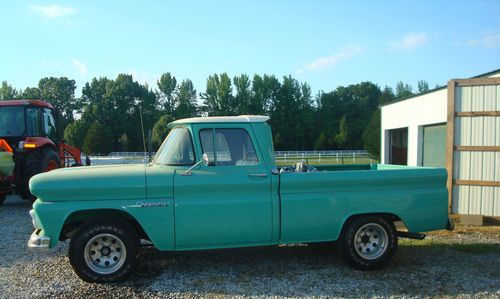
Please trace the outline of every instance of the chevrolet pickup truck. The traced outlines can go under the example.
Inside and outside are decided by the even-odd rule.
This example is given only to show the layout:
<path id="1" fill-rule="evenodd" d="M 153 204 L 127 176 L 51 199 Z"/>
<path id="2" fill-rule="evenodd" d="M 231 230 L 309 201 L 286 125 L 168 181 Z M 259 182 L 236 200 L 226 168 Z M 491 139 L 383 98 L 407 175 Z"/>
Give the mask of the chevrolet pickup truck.
<path id="1" fill-rule="evenodd" d="M 337 241 L 346 261 L 357 269 L 367 270 L 379 268 L 388 262 L 396 250 L 398 237 L 423 238 L 422 232 L 449 228 L 446 180 L 447 176 L 445 169 L 373 164 L 359 165 L 322 165 L 313 167 L 300 163 L 295 167 L 276 167 L 271 131 L 266 116 L 238 116 L 233 117 L 210 117 L 176 120 L 169 125 L 171 130 L 151 163 L 136 165 L 121 165 L 66 168 L 36 175 L 30 181 L 30 190 L 37 198 L 30 213 L 35 229 L 28 243 L 31 249 L 42 250 L 54 247 L 60 241 L 70 239 L 68 254 L 69 260 L 77 275 L 87 282 L 113 282 L 123 280 L 134 270 L 143 243 L 147 242 L 162 251 L 175 251 Z M 395 221 L 402 221 L 408 230 L 396 231 Z"/>

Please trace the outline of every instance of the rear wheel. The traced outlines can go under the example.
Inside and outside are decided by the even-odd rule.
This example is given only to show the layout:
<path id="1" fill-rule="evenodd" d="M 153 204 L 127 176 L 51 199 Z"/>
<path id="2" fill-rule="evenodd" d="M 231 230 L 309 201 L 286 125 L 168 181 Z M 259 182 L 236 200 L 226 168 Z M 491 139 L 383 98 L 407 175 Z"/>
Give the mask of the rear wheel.
<path id="1" fill-rule="evenodd" d="M 71 265 L 78 276 L 85 281 L 104 283 L 121 281 L 125 279 L 132 273 L 136 266 L 137 262 L 137 256 L 139 252 L 139 239 L 132 228 L 125 224 L 121 223 L 115 223 L 104 222 L 100 223 L 91 223 L 84 226 L 73 236 L 71 240 L 68 254 Z"/>
<path id="2" fill-rule="evenodd" d="M 397 247 L 397 237 L 395 228 L 393 223 L 380 216 L 363 216 L 348 223 L 343 235 L 342 244 L 342 252 L 344 259 L 356 269 L 367 270 L 378 269 L 387 263 L 392 257 Z"/>
<path id="3" fill-rule="evenodd" d="M 29 192 L 29 180 L 35 175 L 44 172 L 50 171 L 61 167 L 61 162 L 59 157 L 53 149 L 49 148 L 38 150 L 30 154 L 26 162 L 24 176 L 24 180 L 19 193 L 24 198 L 33 201 L 37 198 Z"/>

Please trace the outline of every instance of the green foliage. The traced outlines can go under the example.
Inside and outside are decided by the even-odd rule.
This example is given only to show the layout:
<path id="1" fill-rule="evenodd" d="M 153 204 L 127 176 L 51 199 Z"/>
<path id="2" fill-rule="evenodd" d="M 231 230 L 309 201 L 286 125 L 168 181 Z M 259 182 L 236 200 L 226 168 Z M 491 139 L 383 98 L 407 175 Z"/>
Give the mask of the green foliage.
<path id="1" fill-rule="evenodd" d="M 85 103 L 84 116 L 89 119 L 97 120 L 108 129 L 111 135 L 111 139 L 114 149 L 120 148 L 119 138 L 125 133 L 129 140 L 129 148 L 132 150 L 139 150 L 143 149 L 142 129 L 140 117 L 141 110 L 142 112 L 145 132 L 151 129 L 158 118 L 159 112 L 157 109 L 157 98 L 154 92 L 150 90 L 145 86 L 133 80 L 131 75 L 123 74 L 119 74 L 115 80 L 111 80 L 104 77 L 98 79 L 94 78 L 91 83 L 85 84 L 82 91 L 82 99 Z"/>
<path id="2" fill-rule="evenodd" d="M 409 84 L 404 84 L 403 82 L 399 81 L 396 85 L 396 98 L 401 99 L 401 98 L 405 98 L 413 95 L 412 88 Z"/>
<path id="3" fill-rule="evenodd" d="M 344 115 L 341 119 L 339 126 L 339 130 L 335 136 L 335 144 L 337 148 L 347 148 L 348 146 L 348 126 L 346 116 Z"/>
<path id="4" fill-rule="evenodd" d="M 85 120 L 81 119 L 75 121 L 67 126 L 64 132 L 64 139 L 67 143 L 82 149 L 84 142 L 85 138 L 90 127 L 91 123 Z"/>
<path id="5" fill-rule="evenodd" d="M 74 121 L 74 117 L 73 113 L 77 107 L 77 101 L 75 97 L 76 84 L 75 80 L 71 80 L 65 77 L 55 78 L 57 77 L 47 77 L 41 79 L 38 84 L 38 88 L 40 92 L 41 99 L 42 99 L 52 104 L 56 109 L 56 116 L 58 119 L 58 128 L 59 132 L 63 132 L 66 126 L 70 123 Z"/>
<path id="6" fill-rule="evenodd" d="M 191 80 L 187 79 L 182 81 L 179 87 L 178 96 L 178 104 L 174 111 L 174 117 L 177 119 L 192 117 L 198 115 L 198 106 L 197 102 L 196 91 L 193 84 Z"/>
<path id="7" fill-rule="evenodd" d="M 0 89 L 0 100 L 10 100 L 18 98 L 19 94 L 17 90 L 10 85 L 9 85 L 7 81 L 2 81 Z"/>
<path id="8" fill-rule="evenodd" d="M 113 149 L 113 144 L 111 140 L 111 135 L 109 129 L 103 125 L 98 122 L 94 122 L 90 127 L 86 135 L 83 145 L 83 151 L 88 154 L 95 154 L 106 155 L 110 153 Z"/>
<path id="9" fill-rule="evenodd" d="M 209 76 L 207 80 L 206 91 L 205 93 L 201 93 L 200 96 L 204 101 L 203 111 L 209 116 L 237 115 L 238 105 L 237 107 L 236 102 L 232 92 L 231 80 L 226 72 L 220 75 L 220 76 L 216 74 Z"/>
<path id="10" fill-rule="evenodd" d="M 370 120 L 362 135 L 364 147 L 369 153 L 375 157 L 380 158 L 380 137 L 381 131 L 380 133 L 381 123 L 381 115 L 380 108 L 374 111 Z"/>
<path id="11" fill-rule="evenodd" d="M 160 78 L 157 82 L 158 87 L 159 91 L 159 97 L 160 103 L 163 107 L 166 113 L 172 115 L 174 110 L 178 104 L 177 91 L 177 79 L 168 72 L 163 74 L 162 74 Z"/>
<path id="12" fill-rule="evenodd" d="M 42 97 L 40 89 L 36 87 L 27 87 L 22 93 L 22 98 L 25 99 L 42 99 Z"/>
<path id="13" fill-rule="evenodd" d="M 174 120 L 171 116 L 167 114 L 160 117 L 160 118 L 155 124 L 152 131 L 152 137 L 153 149 L 156 150 L 160 147 L 163 141 L 170 131 L 169 127 L 168 129 L 168 124 Z"/>
<path id="14" fill-rule="evenodd" d="M 387 86 L 384 86 L 386 87 L 382 90 L 381 95 L 379 100 L 379 104 L 385 104 L 393 101 L 396 100 L 396 96 L 391 88 Z"/>
<path id="15" fill-rule="evenodd" d="M 321 132 L 317 139 L 315 143 L 314 150 L 324 150 L 328 149 L 328 144 L 325 132 Z"/>
<path id="16" fill-rule="evenodd" d="M 423 80 L 419 80 L 418 83 L 418 93 L 422 93 L 426 92 L 430 90 L 429 87 L 429 85 L 427 81 Z"/>
<path id="17" fill-rule="evenodd" d="M 123 133 L 118 140 L 119 147 L 118 150 L 120 151 L 124 151 L 124 152 L 128 151 L 129 142 L 128 137 L 126 133 Z"/>
<path id="18" fill-rule="evenodd" d="M 176 119 L 198 116 L 214 116 L 248 114 L 269 115 L 276 150 L 366 149 L 374 155 L 379 155 L 380 145 L 380 114 L 378 106 L 413 94 L 411 86 L 402 82 L 397 83 L 395 90 L 387 86 L 382 89 L 370 82 L 341 86 L 329 92 L 320 91 L 313 98 L 310 86 L 288 75 L 280 80 L 272 75 L 254 75 L 240 74 L 231 79 L 227 73 L 209 75 L 205 89 L 199 94 L 203 105 L 198 105 L 197 92 L 191 79 L 183 79 L 180 84 L 173 74 L 166 72 L 157 80 L 157 90 L 152 90 L 146 85 L 140 84 L 127 74 L 119 74 L 114 80 L 104 77 L 94 78 L 83 86 L 81 98 L 75 98 L 75 81 L 64 77 L 58 78 L 51 77 L 41 79 L 37 87 L 28 87 L 23 90 L 16 90 L 4 80 L 0 88 L 0 100 L 20 98 L 34 99 L 41 98 L 53 104 L 59 111 L 60 124 L 64 127 L 69 124 L 64 132 L 64 137 L 68 143 L 83 148 L 91 153 L 103 153 L 111 151 L 143 151 L 141 117 L 142 113 L 145 133 L 152 129 L 152 141 L 155 148 L 159 147 L 168 133 L 167 124 Z M 422 80 L 418 82 L 418 92 L 428 91 L 428 83 Z M 79 119 L 75 121 L 72 115 L 78 115 Z M 98 133 L 96 127 L 103 130 Z"/>

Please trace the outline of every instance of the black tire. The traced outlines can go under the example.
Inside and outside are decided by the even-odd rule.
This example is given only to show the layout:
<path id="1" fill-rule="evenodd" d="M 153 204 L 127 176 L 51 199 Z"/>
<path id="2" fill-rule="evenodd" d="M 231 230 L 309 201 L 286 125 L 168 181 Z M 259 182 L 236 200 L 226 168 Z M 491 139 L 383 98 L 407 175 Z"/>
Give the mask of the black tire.
<path id="1" fill-rule="evenodd" d="M 396 234 L 396 230 L 393 223 L 380 216 L 372 216 L 368 215 L 357 218 L 347 223 L 342 236 L 341 249 L 344 260 L 356 269 L 363 270 L 371 270 L 378 269 L 387 264 L 394 254 L 397 248 L 397 243 L 398 239 Z"/>
<path id="2" fill-rule="evenodd" d="M 6 198 L 6 195 L 5 194 L 1 194 L 0 197 L 0 205 L 2 205 Z"/>
<path id="3" fill-rule="evenodd" d="M 139 239 L 133 228 L 128 225 L 123 223 L 105 222 L 95 222 L 83 225 L 71 239 L 68 254 L 69 259 L 72 266 L 77 275 L 84 281 L 94 283 L 107 283 L 123 281 L 135 270 L 137 263 L 137 257 L 139 253 Z"/>
<path id="4" fill-rule="evenodd" d="M 24 198 L 33 201 L 37 199 L 29 190 L 29 180 L 35 175 L 47 171 L 50 164 L 56 164 L 56 168 L 61 168 L 61 162 L 59 157 L 55 151 L 51 148 L 44 148 L 46 149 L 37 150 L 30 154 L 26 162 L 24 174 L 24 179 L 21 186 L 20 185 L 19 194 Z"/>

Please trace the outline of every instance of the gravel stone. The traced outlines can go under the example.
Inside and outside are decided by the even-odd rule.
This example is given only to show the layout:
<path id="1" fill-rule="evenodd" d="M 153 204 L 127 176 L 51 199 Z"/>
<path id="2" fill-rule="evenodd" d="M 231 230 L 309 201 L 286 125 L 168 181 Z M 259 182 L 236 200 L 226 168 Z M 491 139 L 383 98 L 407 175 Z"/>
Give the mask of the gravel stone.
<path id="1" fill-rule="evenodd" d="M 447 235 L 431 235 L 423 241 L 400 240 L 400 245 L 391 263 L 380 271 L 357 271 L 344 264 L 334 245 L 298 245 L 236 249 L 164 253 L 148 247 L 141 256 L 138 270 L 127 282 L 116 284 L 91 284 L 83 282 L 74 273 L 66 255 L 69 242 L 62 242 L 54 249 L 45 253 L 32 253 L 26 245 L 33 228 L 28 212 L 31 207 L 30 203 L 10 196 L 0 208 L 0 234 L 3 240 L 0 244 L 0 298 L 44 298 L 49 297 L 72 298 L 177 298 L 262 297 L 271 298 L 294 297 L 319 297 L 328 298 L 344 297 L 401 298 L 436 297 L 479 298 L 500 298 L 500 234 L 462 233 Z"/>

